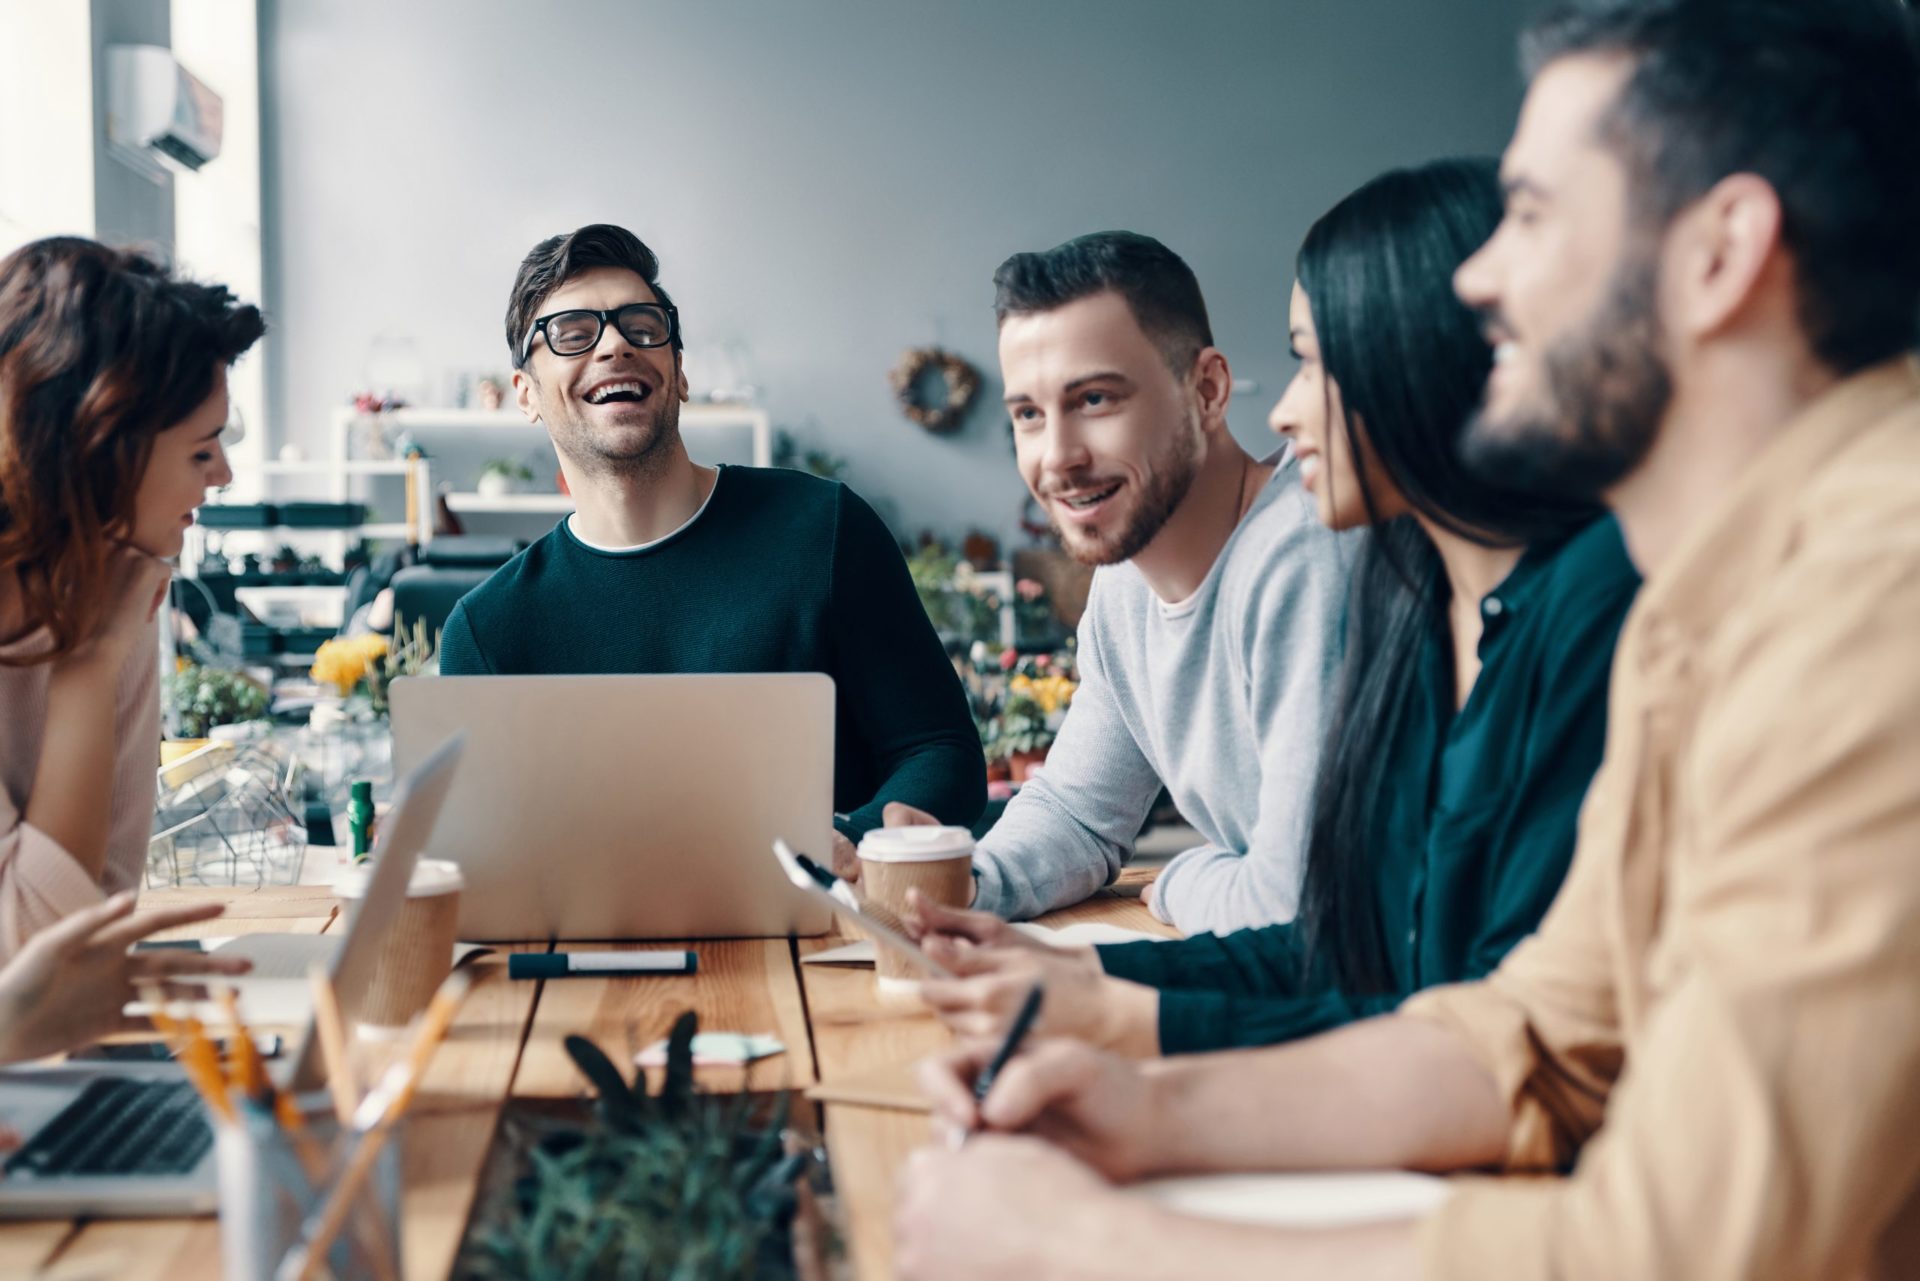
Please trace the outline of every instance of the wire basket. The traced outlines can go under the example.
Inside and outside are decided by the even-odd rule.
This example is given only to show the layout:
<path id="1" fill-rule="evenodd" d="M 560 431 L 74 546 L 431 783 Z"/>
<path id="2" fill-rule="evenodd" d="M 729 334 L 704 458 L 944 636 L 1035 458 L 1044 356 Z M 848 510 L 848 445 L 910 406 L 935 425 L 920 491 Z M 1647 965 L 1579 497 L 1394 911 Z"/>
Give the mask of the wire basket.
<path id="1" fill-rule="evenodd" d="M 146 881 L 149 886 L 258 886 L 298 883 L 308 843 L 305 821 L 289 799 L 299 793 L 300 766 L 293 758 L 260 743 L 216 741 L 160 768 L 155 822 L 148 853 Z"/>

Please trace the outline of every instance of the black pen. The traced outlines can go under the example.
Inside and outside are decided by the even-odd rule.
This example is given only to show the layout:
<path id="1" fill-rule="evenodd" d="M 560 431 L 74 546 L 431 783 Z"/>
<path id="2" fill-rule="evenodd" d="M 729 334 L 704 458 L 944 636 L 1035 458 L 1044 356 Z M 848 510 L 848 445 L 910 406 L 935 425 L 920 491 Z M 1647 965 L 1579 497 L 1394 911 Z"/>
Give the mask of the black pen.
<path id="1" fill-rule="evenodd" d="M 983 1105 L 998 1075 L 1017 1052 L 1030 1030 L 1039 1012 L 1044 992 L 1043 983 L 1036 982 L 1025 999 L 1000 1047 L 974 1082 L 973 1091 L 977 1107 Z M 959 1136 L 959 1142 L 979 1128 L 977 1110 L 975 1126 Z"/>

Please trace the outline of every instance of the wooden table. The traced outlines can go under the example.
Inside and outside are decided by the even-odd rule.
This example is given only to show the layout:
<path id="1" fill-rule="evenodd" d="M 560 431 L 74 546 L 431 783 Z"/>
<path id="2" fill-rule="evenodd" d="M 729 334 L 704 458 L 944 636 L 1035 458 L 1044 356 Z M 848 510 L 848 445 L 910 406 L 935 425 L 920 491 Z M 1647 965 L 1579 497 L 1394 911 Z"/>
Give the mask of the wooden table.
<path id="1" fill-rule="evenodd" d="M 502 954 L 476 960 L 478 980 L 423 1084 L 405 1131 L 403 1270 L 407 1281 L 438 1281 L 451 1273 L 503 1108 L 509 1100 L 579 1098 L 585 1085 L 561 1047 L 567 1034 L 589 1035 L 618 1063 L 665 1034 L 680 1010 L 695 1008 L 708 1029 L 773 1034 L 787 1045 L 786 1055 L 755 1068 L 750 1079 L 738 1068 L 698 1068 L 698 1084 L 707 1091 L 807 1089 L 917 1060 L 949 1043 L 946 1032 L 929 1016 L 892 1013 L 875 1005 L 870 970 L 799 964 L 800 956 L 849 941 L 838 935 L 817 939 L 701 941 L 685 944 L 700 954 L 697 975 L 510 983 Z M 217 1275 L 220 1250 L 215 1219 L 48 1222 L 0 1225 L 0 1278 L 41 1276 L 53 1281 L 197 1281 Z M 925 1117 L 895 1108 L 830 1103 L 824 1108 L 827 1137 L 856 1277 L 869 1281 L 890 1276 L 893 1178 L 901 1159 L 926 1136 Z M 247 891 L 165 890 L 143 896 L 142 911 L 211 899 L 228 903 L 227 915 L 179 934 L 217 936 L 253 932 L 319 933 L 338 927 L 337 904 L 326 886 L 296 886 Z M 1146 873 L 1134 873 L 1088 902 L 1045 919 L 1047 924 L 1099 921 L 1166 934 L 1137 900 Z"/>

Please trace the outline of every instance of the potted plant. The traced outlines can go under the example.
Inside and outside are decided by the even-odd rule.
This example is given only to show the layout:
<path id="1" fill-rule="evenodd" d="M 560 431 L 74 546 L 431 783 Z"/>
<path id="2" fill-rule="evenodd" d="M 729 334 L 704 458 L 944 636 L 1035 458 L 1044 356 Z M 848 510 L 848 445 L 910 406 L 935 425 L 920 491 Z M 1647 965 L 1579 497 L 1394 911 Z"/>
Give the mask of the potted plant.
<path id="1" fill-rule="evenodd" d="M 516 460 L 504 458 L 493 458 L 484 464 L 476 486 L 477 493 L 485 497 L 500 497 L 514 492 L 517 486 L 531 482 L 534 473 L 525 464 Z"/>
<path id="2" fill-rule="evenodd" d="M 370 709 L 374 715 L 384 719 L 389 715 L 388 692 L 393 679 L 415 676 L 436 668 L 436 656 L 441 634 L 437 628 L 429 637 L 424 618 L 416 619 L 410 629 L 397 615 L 394 624 L 395 642 L 369 664 L 364 679 Z"/>
<path id="3" fill-rule="evenodd" d="M 769 1105 L 746 1096 L 709 1099 L 694 1090 L 692 1045 L 698 1018 L 691 1011 L 679 1015 L 669 1039 L 664 1081 L 658 1094 L 649 1094 L 643 1072 L 630 1082 L 593 1042 L 578 1036 L 566 1037 L 565 1048 L 598 1097 L 587 1124 L 516 1117 L 505 1135 L 515 1179 L 483 1198 L 454 1274 L 482 1280 L 617 1277 L 638 1281 L 801 1279 L 820 1275 L 819 1232 L 811 1230 L 810 1195 L 801 1177 L 810 1154 L 788 1152 L 786 1095 Z"/>
<path id="4" fill-rule="evenodd" d="M 182 744 L 167 754 L 176 756 L 203 745 L 212 727 L 243 723 L 265 717 L 270 699 L 266 688 L 241 673 L 183 662 L 163 682 L 163 703 L 177 732 L 175 741 Z"/>
<path id="5" fill-rule="evenodd" d="M 1011 782 L 1024 783 L 1033 770 L 1043 762 L 1056 733 L 1048 726 L 1048 715 L 1036 698 L 1030 694 L 1011 691 L 1000 714 L 998 730 L 991 755 L 1007 761 Z"/>
<path id="6" fill-rule="evenodd" d="M 300 560 L 297 550 L 289 544 L 283 544 L 273 555 L 269 566 L 274 574 L 291 574 L 298 571 Z"/>
<path id="7" fill-rule="evenodd" d="M 963 649 L 975 642 L 998 637 L 1001 601 L 981 583 L 974 566 L 940 541 L 928 535 L 908 559 L 909 573 L 924 609 L 944 642 Z"/>

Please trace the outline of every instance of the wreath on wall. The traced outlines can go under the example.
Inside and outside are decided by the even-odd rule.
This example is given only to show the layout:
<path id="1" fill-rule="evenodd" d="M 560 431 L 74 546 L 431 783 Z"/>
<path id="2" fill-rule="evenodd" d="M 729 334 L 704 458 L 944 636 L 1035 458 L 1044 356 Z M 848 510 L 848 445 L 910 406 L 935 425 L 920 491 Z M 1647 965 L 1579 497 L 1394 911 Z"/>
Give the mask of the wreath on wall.
<path id="1" fill-rule="evenodd" d="M 907 418 L 931 432 L 944 433 L 955 429 L 965 416 L 981 384 L 981 377 L 977 369 L 957 355 L 932 346 L 907 349 L 892 368 L 889 377 L 902 412 Z M 919 387 L 930 372 L 938 373 L 944 392 L 943 397 L 935 404 L 921 404 L 918 393 Z"/>

